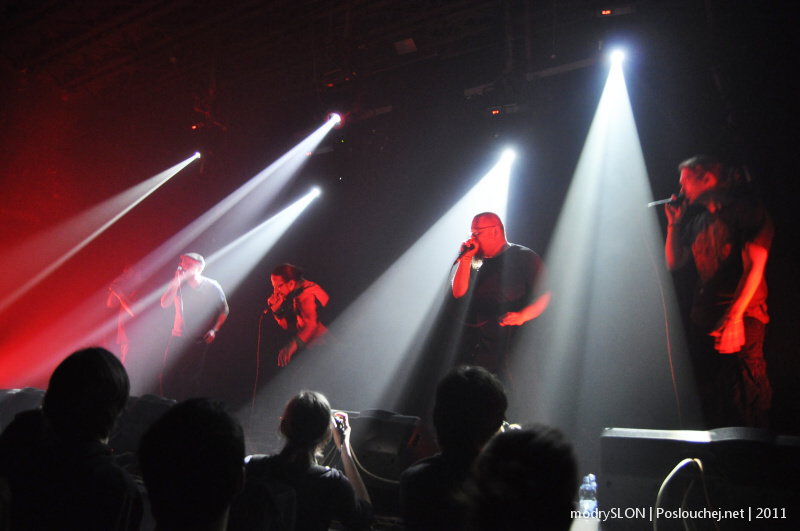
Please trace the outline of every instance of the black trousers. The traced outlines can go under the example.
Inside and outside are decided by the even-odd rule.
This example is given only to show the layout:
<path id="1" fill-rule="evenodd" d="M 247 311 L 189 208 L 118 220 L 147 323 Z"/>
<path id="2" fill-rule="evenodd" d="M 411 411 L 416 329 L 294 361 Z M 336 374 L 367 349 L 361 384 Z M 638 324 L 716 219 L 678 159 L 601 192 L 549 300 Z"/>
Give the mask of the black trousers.
<path id="1" fill-rule="evenodd" d="M 162 368 L 159 378 L 161 396 L 174 399 L 180 401 L 188 398 L 202 396 L 202 376 L 208 344 L 201 338 L 172 336 L 165 352 Z"/>

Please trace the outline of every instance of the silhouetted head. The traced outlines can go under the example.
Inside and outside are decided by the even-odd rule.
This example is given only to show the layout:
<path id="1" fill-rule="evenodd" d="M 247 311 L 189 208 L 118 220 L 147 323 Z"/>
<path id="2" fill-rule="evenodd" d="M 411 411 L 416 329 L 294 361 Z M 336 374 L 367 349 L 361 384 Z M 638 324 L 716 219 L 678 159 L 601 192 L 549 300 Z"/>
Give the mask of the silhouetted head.
<path id="1" fill-rule="evenodd" d="M 160 526 L 173 528 L 190 529 L 220 518 L 243 486 L 245 446 L 243 430 L 240 424 L 228 411 L 222 402 L 205 398 L 193 398 L 178 404 L 169 410 L 146 431 L 141 440 L 138 453 L 143 477 L 151 503 L 153 514 Z"/>
<path id="2" fill-rule="evenodd" d="M 556 531 L 568 531 L 571 526 L 573 503 L 578 488 L 577 465 L 572 446 L 559 430 L 544 426 L 536 426 L 523 430 L 508 430 L 495 436 L 478 456 L 474 465 L 472 477 L 466 488 L 470 529 L 480 531 L 515 531 L 522 529 Z"/>
<path id="3" fill-rule="evenodd" d="M 99 346 L 76 351 L 60 363 L 51 376 L 46 394 L 43 400 L 42 410 L 57 433 L 65 438 L 87 440 L 103 440 L 107 438 L 125 407 L 129 397 L 130 385 L 128 376 L 121 362 L 109 351 Z"/>
<path id="4" fill-rule="evenodd" d="M 505 419 L 505 413 L 508 403 L 506 395 L 501 382 L 490 371 L 478 366 L 461 366 L 454 369 L 441 380 L 437 387 L 433 418 L 439 446 L 444 451 L 458 451 L 468 453 L 475 453 L 497 432 Z"/>
<path id="5" fill-rule="evenodd" d="M 327 399 L 323 394 L 312 391 L 302 391 L 288 402 L 283 414 L 280 425 L 280 430 L 286 439 L 288 447 L 304 449 L 312 453 L 331 437 L 332 413 L 330 405 Z"/>

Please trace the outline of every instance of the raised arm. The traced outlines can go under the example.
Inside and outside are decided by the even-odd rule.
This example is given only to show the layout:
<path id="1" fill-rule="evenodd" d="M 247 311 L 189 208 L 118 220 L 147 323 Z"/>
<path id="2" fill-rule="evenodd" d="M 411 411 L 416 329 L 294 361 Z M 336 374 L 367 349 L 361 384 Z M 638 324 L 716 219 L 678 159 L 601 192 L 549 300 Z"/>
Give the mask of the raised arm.
<path id="1" fill-rule="evenodd" d="M 691 249 L 681 242 L 681 224 L 685 206 L 681 204 L 676 205 L 675 202 L 665 204 L 665 211 L 668 222 L 667 234 L 665 248 L 666 263 L 667 267 L 671 272 L 681 268 L 687 264 L 691 258 Z"/>
<path id="2" fill-rule="evenodd" d="M 280 313 L 280 309 L 283 304 L 285 299 L 275 290 L 268 299 L 268 305 L 271 312 L 276 321 L 282 329 L 286 330 L 288 326 L 287 321 L 284 315 Z"/>
<path id="3" fill-rule="evenodd" d="M 477 242 L 472 238 L 462 243 L 462 249 L 468 249 L 463 252 L 457 261 L 457 268 L 452 283 L 452 288 L 453 296 L 458 299 L 462 297 L 467 293 L 469 286 L 472 259 L 478 250 Z M 469 249 L 470 245 L 473 248 Z"/>
<path id="4" fill-rule="evenodd" d="M 177 291 L 180 285 L 182 278 L 180 270 L 176 270 L 175 274 L 167 289 L 161 298 L 161 304 L 162 308 L 166 308 L 173 304 L 176 296 Z"/>
<path id="5" fill-rule="evenodd" d="M 350 439 L 351 429 L 348 418 L 346 413 L 338 412 L 335 415 L 334 441 L 341 454 L 342 463 L 345 474 L 353 487 L 357 498 L 365 501 L 371 503 L 368 492 L 355 464 L 350 445 Z"/>

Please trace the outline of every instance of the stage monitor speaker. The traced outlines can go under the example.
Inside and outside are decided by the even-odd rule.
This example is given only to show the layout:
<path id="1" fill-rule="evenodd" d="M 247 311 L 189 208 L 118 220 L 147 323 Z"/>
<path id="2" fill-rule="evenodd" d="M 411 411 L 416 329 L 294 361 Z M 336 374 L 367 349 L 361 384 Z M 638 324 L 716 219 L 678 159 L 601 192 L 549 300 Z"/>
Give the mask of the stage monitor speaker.
<path id="1" fill-rule="evenodd" d="M 387 515 L 399 515 L 399 497 L 398 482 L 403 471 L 415 462 L 436 452 L 436 446 L 431 435 L 418 417 L 401 415 L 383 410 L 364 410 L 359 413 L 348 412 L 351 426 L 351 444 L 361 476 L 370 494 L 376 514 Z M 340 468 L 341 464 L 337 460 L 326 464 Z"/>
<path id="2" fill-rule="evenodd" d="M 708 431 L 627 429 L 623 428 L 606 428 L 601 435 L 601 471 L 598 475 L 598 504 L 601 511 L 610 511 L 611 518 L 602 524 L 604 530 L 652 528 L 651 519 L 658 515 L 656 500 L 660 487 L 667 477 L 684 459 L 699 460 L 703 471 L 692 461 L 679 469 L 665 488 L 660 506 L 659 529 L 685 529 L 679 509 L 699 511 L 703 509 L 729 511 L 719 524 L 724 529 L 785 529 L 789 521 L 800 522 L 800 516 L 795 508 L 800 505 L 800 437 L 778 436 L 772 432 L 751 428 L 724 428 Z M 713 517 L 705 511 L 701 519 L 690 518 L 700 529 L 713 528 Z"/>
<path id="3" fill-rule="evenodd" d="M 375 476 L 392 481 L 398 480 L 402 472 L 417 460 L 424 456 L 422 452 L 430 438 L 418 417 L 406 416 L 381 410 L 365 410 L 350 421 L 353 428 L 351 438 L 354 450 L 361 466 Z"/>

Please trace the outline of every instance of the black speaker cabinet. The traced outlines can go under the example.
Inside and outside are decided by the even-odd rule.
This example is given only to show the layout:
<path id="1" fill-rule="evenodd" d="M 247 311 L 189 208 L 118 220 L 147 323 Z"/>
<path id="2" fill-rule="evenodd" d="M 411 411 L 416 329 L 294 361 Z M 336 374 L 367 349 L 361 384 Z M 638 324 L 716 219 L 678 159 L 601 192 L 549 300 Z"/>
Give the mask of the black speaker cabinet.
<path id="1" fill-rule="evenodd" d="M 436 447 L 430 434 L 418 417 L 406 416 L 382 410 L 364 410 L 359 413 L 348 412 L 352 429 L 351 444 L 360 474 L 370 494 L 376 514 L 384 515 L 399 515 L 399 492 L 398 484 L 401 473 L 417 460 L 435 453 Z M 341 468 L 341 464 L 338 457 L 324 464 Z"/>
<path id="2" fill-rule="evenodd" d="M 800 524 L 800 437 L 779 436 L 769 431 L 750 428 L 725 428 L 708 431 L 657 430 L 606 428 L 601 435 L 601 471 L 598 475 L 598 505 L 606 521 L 601 524 L 604 531 L 620 529 L 653 529 L 653 520 L 658 518 L 658 530 L 685 529 L 685 525 L 695 529 L 762 529 L 797 529 Z M 672 474 L 671 478 L 664 487 L 660 504 L 655 505 L 661 484 Z"/>
<path id="3" fill-rule="evenodd" d="M 423 425 L 418 417 L 405 416 L 381 410 L 364 410 L 356 417 L 351 419 L 353 448 L 361 465 L 375 475 L 388 480 L 398 480 L 401 473 L 418 459 L 418 448 L 424 439 Z"/>

